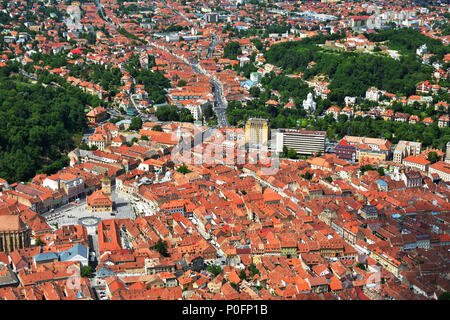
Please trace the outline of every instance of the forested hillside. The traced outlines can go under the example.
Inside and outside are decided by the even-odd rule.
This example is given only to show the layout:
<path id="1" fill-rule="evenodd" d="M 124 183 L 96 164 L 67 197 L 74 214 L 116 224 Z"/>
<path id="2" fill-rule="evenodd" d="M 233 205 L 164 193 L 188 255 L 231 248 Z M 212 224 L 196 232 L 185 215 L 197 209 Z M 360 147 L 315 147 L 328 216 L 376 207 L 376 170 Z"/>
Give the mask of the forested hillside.
<path id="1" fill-rule="evenodd" d="M 44 86 L 38 83 L 32 84 L 16 74 L 17 67 L 11 66 L 0 68 L 0 177 L 6 179 L 10 182 L 21 181 L 26 181 L 33 177 L 37 172 L 51 173 L 68 164 L 66 154 L 74 145 L 73 136 L 81 134 L 86 125 L 84 109 L 89 105 L 98 105 L 99 98 L 83 93 L 80 89 L 67 85 L 63 87 Z"/>
<path id="2" fill-rule="evenodd" d="M 303 72 L 305 80 L 319 74 L 329 75 L 331 82 L 329 88 L 331 92 L 329 99 L 334 102 L 342 103 L 345 96 L 364 96 L 367 89 L 372 86 L 386 91 L 404 96 L 414 95 L 416 85 L 421 81 L 429 79 L 433 67 L 422 64 L 413 55 L 404 55 L 398 61 L 379 53 L 375 54 L 343 52 L 321 48 L 308 38 L 303 41 L 282 43 L 272 46 L 265 54 L 267 62 L 279 66 L 287 73 L 296 73 Z M 311 60 L 317 63 L 313 68 L 307 70 L 308 64 Z"/>

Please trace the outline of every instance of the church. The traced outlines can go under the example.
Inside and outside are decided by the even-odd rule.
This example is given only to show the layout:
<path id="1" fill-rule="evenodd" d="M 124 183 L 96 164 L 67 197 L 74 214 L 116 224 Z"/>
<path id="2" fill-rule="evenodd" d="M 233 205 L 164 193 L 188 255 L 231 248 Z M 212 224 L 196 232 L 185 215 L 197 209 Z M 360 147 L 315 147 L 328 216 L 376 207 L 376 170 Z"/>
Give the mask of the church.
<path id="1" fill-rule="evenodd" d="M 314 112 L 316 109 L 316 102 L 314 102 L 312 93 L 308 93 L 307 98 L 306 100 L 303 100 L 303 108 L 308 112 Z"/>
<path id="2" fill-rule="evenodd" d="M 112 207 L 113 203 L 111 199 L 111 179 L 105 174 L 101 180 L 102 185 L 101 189 L 94 192 L 87 197 L 87 210 L 94 212 L 112 212 L 113 208 Z"/>

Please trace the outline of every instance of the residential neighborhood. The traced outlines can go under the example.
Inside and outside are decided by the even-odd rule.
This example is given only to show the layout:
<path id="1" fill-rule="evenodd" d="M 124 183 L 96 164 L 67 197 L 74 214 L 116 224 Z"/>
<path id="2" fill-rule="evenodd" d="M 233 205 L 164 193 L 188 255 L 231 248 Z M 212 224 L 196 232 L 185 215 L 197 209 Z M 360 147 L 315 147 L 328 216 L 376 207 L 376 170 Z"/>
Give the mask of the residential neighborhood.
<path id="1" fill-rule="evenodd" d="M 296 1 L 226 0 L 222 1 L 110 0 L 0 1 L 0 300 L 449 300 L 450 196 L 449 39 L 450 6 L 444 1 Z"/>

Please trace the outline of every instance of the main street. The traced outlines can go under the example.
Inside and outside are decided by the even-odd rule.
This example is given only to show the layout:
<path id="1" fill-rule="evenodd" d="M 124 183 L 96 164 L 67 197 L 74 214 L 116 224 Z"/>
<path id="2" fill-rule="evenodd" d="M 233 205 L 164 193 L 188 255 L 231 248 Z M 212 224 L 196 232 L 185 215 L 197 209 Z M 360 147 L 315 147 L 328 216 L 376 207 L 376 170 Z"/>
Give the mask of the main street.
<path id="1" fill-rule="evenodd" d="M 189 65 L 191 66 L 194 72 L 202 74 L 207 76 L 210 78 L 213 89 L 214 101 L 213 109 L 216 114 L 218 121 L 218 127 L 230 127 L 226 114 L 227 102 L 223 94 L 223 86 L 219 79 L 205 70 L 199 66 L 197 62 L 193 63 L 181 57 L 175 55 L 165 48 L 158 46 L 156 46 L 170 53 L 176 57 L 185 61 Z M 193 28 L 197 28 L 195 24 L 183 14 L 169 5 L 163 0 L 160 2 L 172 11 L 180 16 L 186 21 L 192 24 Z M 216 46 L 219 41 L 218 37 L 213 33 L 213 40 L 208 49 L 207 57 L 210 58 L 214 52 Z"/>

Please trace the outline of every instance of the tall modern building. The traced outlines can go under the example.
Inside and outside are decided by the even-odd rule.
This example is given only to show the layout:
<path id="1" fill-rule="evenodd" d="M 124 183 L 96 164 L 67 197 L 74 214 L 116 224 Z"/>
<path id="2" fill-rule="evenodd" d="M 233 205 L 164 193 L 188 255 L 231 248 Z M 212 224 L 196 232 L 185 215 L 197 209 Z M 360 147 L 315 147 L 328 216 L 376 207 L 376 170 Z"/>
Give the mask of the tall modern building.
<path id="1" fill-rule="evenodd" d="M 316 153 L 324 153 L 325 147 L 326 132 L 322 131 L 294 130 L 296 129 L 279 129 L 276 133 L 276 152 L 282 152 L 284 147 L 289 149 L 293 149 L 299 154 L 310 155 Z"/>
<path id="2" fill-rule="evenodd" d="M 250 145 L 262 145 L 267 143 L 269 138 L 269 127 L 267 119 L 255 118 L 249 118 L 245 126 L 245 132 L 246 142 Z"/>
<path id="3" fill-rule="evenodd" d="M 445 162 L 450 163 L 450 142 L 447 142 L 446 147 L 446 153 Z"/>

